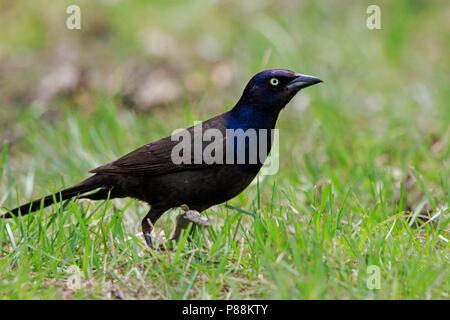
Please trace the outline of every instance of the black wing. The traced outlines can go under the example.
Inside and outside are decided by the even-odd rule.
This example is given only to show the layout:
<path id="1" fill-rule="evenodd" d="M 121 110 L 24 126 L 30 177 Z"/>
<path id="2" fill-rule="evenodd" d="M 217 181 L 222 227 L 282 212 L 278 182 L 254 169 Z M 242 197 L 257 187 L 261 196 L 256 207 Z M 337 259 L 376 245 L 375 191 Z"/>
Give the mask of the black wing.
<path id="1" fill-rule="evenodd" d="M 191 158 L 191 164 L 180 163 L 182 164 L 175 164 L 172 160 L 172 150 L 179 141 L 172 141 L 170 137 L 166 137 L 137 149 L 115 161 L 99 167 L 90 171 L 90 173 L 127 175 L 156 175 L 186 170 L 198 169 L 209 165 L 204 163 L 200 164 L 194 164 Z M 222 115 L 202 123 L 203 129 L 214 128 L 218 129 L 222 132 L 225 132 L 226 124 L 225 120 Z M 193 127 L 186 129 L 193 137 Z"/>

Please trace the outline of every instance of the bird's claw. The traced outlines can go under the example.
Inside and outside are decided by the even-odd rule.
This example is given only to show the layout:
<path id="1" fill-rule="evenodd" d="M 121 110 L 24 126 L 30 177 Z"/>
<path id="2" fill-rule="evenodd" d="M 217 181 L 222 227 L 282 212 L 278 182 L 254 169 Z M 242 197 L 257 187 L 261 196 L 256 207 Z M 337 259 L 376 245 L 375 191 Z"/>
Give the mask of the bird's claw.
<path id="1" fill-rule="evenodd" d="M 207 218 L 199 213 L 198 211 L 193 210 L 189 210 L 184 213 L 186 214 L 181 215 L 183 218 L 199 226 L 205 227 L 209 227 L 211 225 L 211 221 Z"/>
<path id="2" fill-rule="evenodd" d="M 149 233 L 144 233 L 144 237 L 147 244 L 150 248 L 154 249 L 153 243 L 152 241 L 151 234 Z"/>

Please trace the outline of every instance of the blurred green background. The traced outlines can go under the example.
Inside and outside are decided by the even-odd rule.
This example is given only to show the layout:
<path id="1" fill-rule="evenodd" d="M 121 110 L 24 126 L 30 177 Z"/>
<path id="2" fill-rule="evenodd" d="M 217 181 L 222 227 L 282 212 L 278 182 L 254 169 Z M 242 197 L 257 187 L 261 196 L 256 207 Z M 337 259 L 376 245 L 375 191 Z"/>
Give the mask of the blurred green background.
<path id="1" fill-rule="evenodd" d="M 345 205 L 349 226 L 367 213 L 379 223 L 396 214 L 395 187 L 411 170 L 422 180 L 420 188 L 430 202 L 434 212 L 448 204 L 450 96 L 449 84 L 450 6 L 448 1 L 293 1 L 138 1 L 134 0 L 72 1 L 32 1 L 0 0 L 0 146 L 5 158 L 0 186 L 0 207 L 11 207 L 81 180 L 89 170 L 151 141 L 171 134 L 174 129 L 190 126 L 194 120 L 204 120 L 233 107 L 252 75 L 264 69 L 283 68 L 320 77 L 325 83 L 303 91 L 283 110 L 277 126 L 280 130 L 280 169 L 277 176 L 264 178 L 261 194 L 263 207 L 267 208 L 269 202 L 289 211 L 293 204 L 284 197 L 297 199 L 300 207 L 308 207 L 312 196 L 326 185 L 331 185 L 337 201 L 342 204 L 349 188 L 351 203 Z M 235 298 L 247 297 L 284 298 L 401 298 L 448 297 L 448 283 L 440 268 L 448 265 L 446 242 L 432 259 L 422 253 L 416 262 L 418 267 L 433 270 L 435 290 L 392 289 L 389 285 L 379 293 L 349 289 L 313 290 L 307 278 L 286 273 L 286 277 L 297 277 L 300 282 L 289 287 L 289 280 L 281 281 L 272 268 L 280 256 L 266 257 L 270 281 L 278 289 L 229 294 Z M 65 25 L 67 17 L 66 8 L 73 3 L 81 7 L 81 30 L 68 30 Z M 381 7 L 381 30 L 370 30 L 366 27 L 367 7 L 375 3 Z M 146 211 L 143 207 L 139 213 L 132 208 L 124 219 L 128 232 L 139 232 L 139 217 Z M 216 292 L 202 295 L 201 290 L 185 296 L 168 291 L 157 297 L 227 297 L 227 291 L 219 286 Z M 257 187 L 253 186 L 231 203 L 247 210 L 252 206 Z M 5 285 L 11 297 L 31 297 L 25 293 Z M 366 255 L 372 246 L 363 239 L 358 248 Z M 444 238 L 448 240 L 448 220 L 440 229 Z M 5 248 L 2 255 L 4 272 L 9 264 Z M 168 218 L 161 223 L 166 232 L 171 228 Z M 424 199 L 420 197 L 410 200 L 412 208 Z M 246 275 L 252 282 L 260 279 L 258 274 Z M 9 236 L 3 231 L 3 241 Z M 355 275 L 350 268 L 347 275 Z"/>

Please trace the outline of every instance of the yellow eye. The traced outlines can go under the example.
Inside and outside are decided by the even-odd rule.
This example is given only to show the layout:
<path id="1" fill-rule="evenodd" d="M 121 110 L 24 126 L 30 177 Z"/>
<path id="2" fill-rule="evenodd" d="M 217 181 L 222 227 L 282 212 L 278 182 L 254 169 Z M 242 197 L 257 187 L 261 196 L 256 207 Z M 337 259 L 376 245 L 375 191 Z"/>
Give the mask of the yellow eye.
<path id="1" fill-rule="evenodd" d="M 276 78 L 271 78 L 270 80 L 270 84 L 273 86 L 278 86 L 279 84 L 279 80 Z"/>

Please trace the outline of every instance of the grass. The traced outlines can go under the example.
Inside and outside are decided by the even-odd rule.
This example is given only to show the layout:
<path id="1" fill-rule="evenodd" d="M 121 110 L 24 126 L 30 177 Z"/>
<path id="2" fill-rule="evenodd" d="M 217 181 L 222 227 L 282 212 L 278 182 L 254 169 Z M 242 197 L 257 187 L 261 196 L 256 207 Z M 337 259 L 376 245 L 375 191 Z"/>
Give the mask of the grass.
<path id="1" fill-rule="evenodd" d="M 88 112 L 78 99 L 59 99 L 56 118 L 42 117 L 38 107 L 6 105 L 0 119 L 22 133 L 22 138 L 12 144 L 3 143 L 0 161 L 0 207 L 11 207 L 70 185 L 86 177 L 86 172 L 148 142 L 170 134 L 174 129 L 189 126 L 195 120 L 206 119 L 226 109 L 236 101 L 247 79 L 263 67 L 285 67 L 324 78 L 323 84 L 307 89 L 283 111 L 277 125 L 280 130 L 280 169 L 276 176 L 262 176 L 237 198 L 204 212 L 213 222 L 210 228 L 196 231 L 191 241 L 184 235 L 172 252 L 149 250 L 140 235 L 140 221 L 148 210 L 146 205 L 127 199 L 97 202 L 77 201 L 65 202 L 24 217 L 0 221 L 0 299 L 130 298 L 158 299 L 448 299 L 450 284 L 448 261 L 450 232 L 448 211 L 450 166 L 448 71 L 448 25 L 444 10 L 437 3 L 400 1 L 382 7 L 383 30 L 371 31 L 365 29 L 365 4 L 329 9 L 327 2 L 317 1 L 292 9 L 271 3 L 263 8 L 245 8 L 252 14 L 245 21 L 231 4 L 198 5 L 186 11 L 193 20 L 185 30 L 164 20 L 179 13 L 180 5 L 159 5 L 151 14 L 156 24 L 180 39 L 180 47 L 191 48 L 181 41 L 206 25 L 222 42 L 224 59 L 233 60 L 236 75 L 230 88 L 222 90 L 210 83 L 198 97 L 185 93 L 177 103 L 143 113 L 124 108 L 119 100 L 101 91 L 95 92 Z M 104 47 L 127 43 L 117 55 L 142 54 L 133 36 L 143 23 L 141 16 L 145 5 L 132 2 L 106 8 L 108 22 L 117 36 Z M 6 51 L 16 52 L 27 46 L 36 51 L 37 28 L 22 39 L 33 39 L 17 47 L 18 35 L 27 31 L 9 26 L 4 33 Z M 428 199 L 435 215 L 442 208 L 434 223 L 415 225 L 416 216 L 405 217 L 407 198 L 417 209 Z M 404 187 L 400 203 L 395 202 L 395 187 L 409 171 L 415 176 L 422 196 L 413 199 Z M 164 214 L 155 227 L 161 244 L 166 244 L 179 210 Z M 370 289 L 372 276 L 371 266 L 379 267 L 380 289 Z M 208 75 L 207 64 L 186 56 L 202 74 Z M 132 17 L 129 24 L 121 20 L 121 11 Z M 21 21 L 28 21 L 29 12 L 24 10 Z M 36 25 L 40 19 L 29 18 Z"/>

